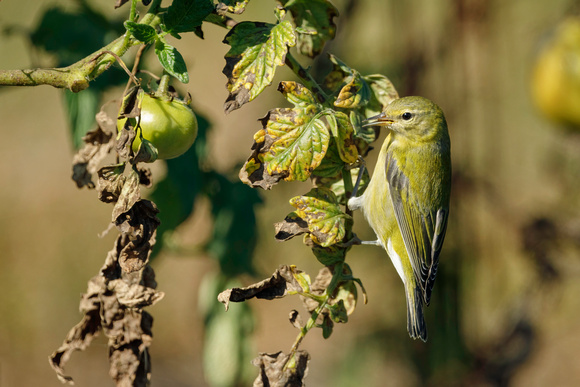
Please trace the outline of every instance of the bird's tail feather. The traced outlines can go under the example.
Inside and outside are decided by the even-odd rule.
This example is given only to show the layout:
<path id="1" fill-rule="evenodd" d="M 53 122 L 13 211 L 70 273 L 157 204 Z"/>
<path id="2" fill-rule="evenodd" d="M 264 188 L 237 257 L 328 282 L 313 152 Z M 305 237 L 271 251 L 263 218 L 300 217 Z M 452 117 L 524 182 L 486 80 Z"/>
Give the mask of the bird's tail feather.
<path id="1" fill-rule="evenodd" d="M 427 330 L 424 318 L 423 307 L 423 298 L 420 286 L 415 286 L 415 284 L 405 284 L 405 288 L 407 301 L 407 327 L 410 337 L 414 339 L 420 338 L 422 341 L 426 342 L 427 338 Z"/>

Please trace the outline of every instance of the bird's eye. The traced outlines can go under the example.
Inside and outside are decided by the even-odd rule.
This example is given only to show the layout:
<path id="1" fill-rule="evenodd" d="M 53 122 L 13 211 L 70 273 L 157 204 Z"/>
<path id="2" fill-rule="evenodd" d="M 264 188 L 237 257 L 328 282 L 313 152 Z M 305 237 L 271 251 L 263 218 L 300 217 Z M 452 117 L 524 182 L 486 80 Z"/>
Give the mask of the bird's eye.
<path id="1" fill-rule="evenodd" d="M 413 117 L 412 113 L 408 112 L 406 112 L 402 114 L 402 118 L 405 120 L 409 120 Z"/>

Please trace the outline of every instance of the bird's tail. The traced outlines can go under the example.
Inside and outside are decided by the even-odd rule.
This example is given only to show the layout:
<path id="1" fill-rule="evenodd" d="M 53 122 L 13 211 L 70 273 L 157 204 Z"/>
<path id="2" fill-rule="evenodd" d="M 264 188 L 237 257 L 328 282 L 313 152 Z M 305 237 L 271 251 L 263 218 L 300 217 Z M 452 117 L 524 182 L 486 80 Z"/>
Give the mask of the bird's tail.
<path id="1" fill-rule="evenodd" d="M 409 284 L 405 284 L 405 289 L 407 301 L 407 327 L 410 337 L 414 339 L 420 338 L 422 341 L 426 342 L 427 338 L 427 330 L 424 318 L 423 309 L 423 298 L 420 286 L 416 286 L 413 282 Z"/>

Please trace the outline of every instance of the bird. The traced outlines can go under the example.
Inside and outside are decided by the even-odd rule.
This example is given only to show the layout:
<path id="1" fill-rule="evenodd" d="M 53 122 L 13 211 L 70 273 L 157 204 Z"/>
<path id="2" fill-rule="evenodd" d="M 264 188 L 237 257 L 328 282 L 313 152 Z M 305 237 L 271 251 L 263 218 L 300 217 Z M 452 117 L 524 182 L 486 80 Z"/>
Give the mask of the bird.
<path id="1" fill-rule="evenodd" d="M 382 126 L 388 129 L 389 133 L 383 143 L 370 182 L 362 195 L 356 196 L 360 178 L 356 182 L 352 196 L 348 201 L 348 207 L 353 211 L 361 208 L 365 218 L 377 236 L 377 241 L 361 243 L 379 245 L 385 249 L 404 285 L 407 304 L 407 329 L 411 338 L 427 341 L 427 330 L 424 318 L 424 305 L 429 305 L 448 222 L 451 181 L 451 166 L 450 141 L 446 119 L 441 108 L 429 99 L 417 95 L 395 99 L 379 114 L 366 120 L 365 126 Z"/>

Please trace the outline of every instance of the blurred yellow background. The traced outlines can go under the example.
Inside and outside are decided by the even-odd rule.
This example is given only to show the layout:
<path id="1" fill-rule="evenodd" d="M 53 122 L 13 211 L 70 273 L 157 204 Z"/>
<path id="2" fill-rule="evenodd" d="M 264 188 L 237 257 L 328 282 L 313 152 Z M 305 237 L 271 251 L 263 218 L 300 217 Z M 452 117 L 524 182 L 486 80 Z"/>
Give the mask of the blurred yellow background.
<path id="1" fill-rule="evenodd" d="M 347 261 L 368 292 L 369 304 L 359 304 L 348 324 L 338 326 L 327 341 L 318 330 L 311 331 L 302 346 L 311 353 L 307 386 L 390 386 L 447 385 L 580 386 L 580 370 L 577 350 L 580 346 L 580 212 L 580 133 L 563 129 L 540 114 L 531 101 L 530 82 L 534 61 L 556 24 L 579 10 L 571 0 L 465 0 L 359 1 L 336 0 L 338 33 L 327 49 L 363 74 L 382 73 L 390 77 L 401 95 L 423 95 L 437 102 L 446 114 L 451 134 L 454 180 L 451 215 L 432 306 L 426 310 L 430 339 L 426 345 L 407 338 L 405 305 L 401 283 L 383 249 L 367 246 L 352 248 Z M 77 302 L 89 279 L 98 272 L 113 241 L 114 231 L 102 239 L 96 236 L 109 226 L 111 206 L 99 202 L 94 191 L 78 190 L 71 179 L 72 148 L 60 90 L 45 87 L 0 89 L 0 386 L 60 386 L 46 359 L 80 319 Z M 154 341 L 151 348 L 154 386 L 205 386 L 201 363 L 202 319 L 197 307 L 198 286 L 204 277 L 216 270 L 216 264 L 203 255 L 179 255 L 162 253 L 153 264 L 164 299 L 148 310 L 154 317 Z M 222 70 L 228 46 L 221 44 L 225 31 L 210 25 L 204 27 L 205 41 L 190 34 L 175 43 L 188 64 L 193 105 L 214 124 L 209 140 L 213 167 L 227 173 L 247 157 L 258 121 L 270 109 L 286 105 L 275 89 L 278 81 L 295 78 L 285 67 L 279 70 L 272 86 L 257 100 L 226 116 L 222 107 L 227 94 Z M 275 243 L 273 225 L 292 210 L 288 199 L 308 191 L 309 183 L 282 183 L 261 195 L 266 200 L 258 209 L 260 237 L 256 255 L 257 268 L 266 278 L 281 264 L 295 264 L 314 277 L 321 266 L 298 238 L 283 244 Z M 303 310 L 297 297 L 275 301 L 251 301 L 257 315 L 255 352 L 288 351 L 297 332 L 286 320 L 290 309 Z M 100 337 L 85 353 L 75 353 L 65 368 L 79 386 L 109 386 L 106 340 Z M 44 8 L 56 4 L 72 8 L 73 1 L 0 1 L 0 30 L 12 24 L 33 30 Z M 0 69 L 9 69 L 52 64 L 46 55 L 32 54 L 25 38 L 14 34 L 0 39 Z M 184 244 L 200 243 L 208 234 L 207 203 L 199 202 L 193 217 L 180 229 L 177 238 Z M 274 22 L 273 1 L 252 0 L 241 19 Z M 112 0 L 94 0 L 93 5 L 110 15 L 129 12 L 127 6 L 115 11 Z M 355 214 L 355 232 L 363 239 L 375 238 L 360 214 Z M 376 154 L 370 154 L 368 164 L 372 167 Z"/>

